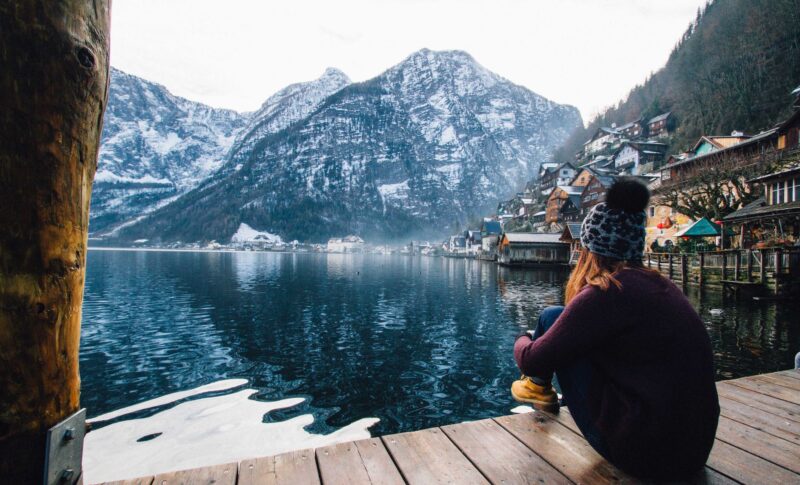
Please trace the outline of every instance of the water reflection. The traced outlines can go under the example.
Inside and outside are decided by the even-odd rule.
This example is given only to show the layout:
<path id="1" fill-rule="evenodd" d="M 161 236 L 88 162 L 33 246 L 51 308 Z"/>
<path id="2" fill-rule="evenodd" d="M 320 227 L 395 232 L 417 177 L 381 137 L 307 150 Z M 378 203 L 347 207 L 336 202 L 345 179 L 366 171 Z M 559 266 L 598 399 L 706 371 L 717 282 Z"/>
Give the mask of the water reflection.
<path id="1" fill-rule="evenodd" d="M 378 435 L 504 414 L 514 407 L 506 390 L 517 373 L 511 354 L 514 336 L 522 329 L 532 328 L 542 308 L 562 301 L 565 270 L 511 270 L 480 261 L 420 257 L 334 254 L 224 253 L 93 251 L 89 253 L 81 354 L 82 400 L 91 417 L 145 400 L 224 379 L 245 378 L 256 392 L 252 399 L 269 402 L 290 398 L 305 398 L 298 406 L 273 411 L 264 420 L 273 423 L 311 413 L 315 418 L 309 432 L 328 433 L 368 416 L 381 419 L 371 430 Z M 788 368 L 800 344 L 797 309 L 774 303 L 735 303 L 714 292 L 688 294 L 701 313 L 714 343 L 720 379 Z M 719 317 L 708 312 L 713 309 L 723 309 Z"/>

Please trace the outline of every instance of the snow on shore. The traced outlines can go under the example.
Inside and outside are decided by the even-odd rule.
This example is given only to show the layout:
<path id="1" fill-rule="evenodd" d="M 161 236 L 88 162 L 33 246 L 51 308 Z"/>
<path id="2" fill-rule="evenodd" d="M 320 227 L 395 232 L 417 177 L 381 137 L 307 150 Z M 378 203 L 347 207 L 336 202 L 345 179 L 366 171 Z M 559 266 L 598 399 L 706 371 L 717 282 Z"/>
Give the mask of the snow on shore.
<path id="1" fill-rule="evenodd" d="M 303 402 L 303 398 L 290 398 L 272 402 L 258 401 L 250 398 L 259 391 L 252 389 L 244 389 L 233 393 L 187 401 L 148 417 L 117 422 L 88 433 L 85 440 L 83 460 L 84 483 L 94 483 L 139 477 L 157 473 L 239 461 L 247 458 L 273 455 L 297 449 L 311 448 L 371 437 L 368 428 L 379 422 L 378 418 L 363 418 L 327 435 L 312 434 L 304 429 L 315 420 L 309 413 L 279 422 L 263 423 L 264 416 L 271 411 L 295 406 Z M 232 388 L 242 384 L 239 380 L 226 380 L 191 390 L 166 396 L 90 419 L 95 422 L 108 419 L 144 409 L 146 405 L 159 406 L 200 393 Z"/>
<path id="2" fill-rule="evenodd" d="M 236 243 L 259 242 L 264 242 L 276 244 L 282 242 L 281 236 L 263 231 L 259 231 L 244 223 L 241 223 L 237 231 L 231 238 L 231 242 Z"/>

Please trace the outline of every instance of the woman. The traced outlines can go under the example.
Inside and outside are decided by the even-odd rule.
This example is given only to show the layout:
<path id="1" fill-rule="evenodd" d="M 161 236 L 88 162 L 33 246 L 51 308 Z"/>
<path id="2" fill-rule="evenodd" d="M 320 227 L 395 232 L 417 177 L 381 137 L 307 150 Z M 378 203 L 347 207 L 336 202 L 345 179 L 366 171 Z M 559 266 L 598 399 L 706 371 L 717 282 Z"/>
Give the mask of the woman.
<path id="1" fill-rule="evenodd" d="M 643 268 L 641 260 L 645 238 L 645 209 L 649 200 L 648 188 L 633 179 L 619 179 L 607 192 L 606 201 L 593 207 L 581 226 L 582 254 L 566 285 L 566 307 L 550 307 L 541 314 L 536 330 L 517 337 L 514 349 L 515 360 L 525 376 L 512 384 L 512 394 L 516 400 L 533 404 L 539 408 L 558 410 L 558 401 L 550 381 L 555 371 L 566 406 L 589 443 L 609 461 L 632 475 L 656 479 L 680 479 L 699 471 L 707 459 L 714 441 L 719 413 L 710 340 L 702 321 L 682 292 L 670 281 L 655 271 Z"/>

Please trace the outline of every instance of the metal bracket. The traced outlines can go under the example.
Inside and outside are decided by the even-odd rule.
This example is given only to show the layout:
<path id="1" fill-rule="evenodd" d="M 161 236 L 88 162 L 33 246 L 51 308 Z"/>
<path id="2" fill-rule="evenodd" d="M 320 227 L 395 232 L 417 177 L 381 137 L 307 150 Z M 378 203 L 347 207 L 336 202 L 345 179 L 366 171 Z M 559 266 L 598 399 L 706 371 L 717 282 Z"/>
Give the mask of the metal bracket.
<path id="1" fill-rule="evenodd" d="M 75 485 L 82 473 L 82 458 L 83 444 L 86 431 L 85 419 L 87 410 L 81 409 L 72 415 L 48 430 L 46 444 L 46 451 L 44 471 L 44 485 Z"/>

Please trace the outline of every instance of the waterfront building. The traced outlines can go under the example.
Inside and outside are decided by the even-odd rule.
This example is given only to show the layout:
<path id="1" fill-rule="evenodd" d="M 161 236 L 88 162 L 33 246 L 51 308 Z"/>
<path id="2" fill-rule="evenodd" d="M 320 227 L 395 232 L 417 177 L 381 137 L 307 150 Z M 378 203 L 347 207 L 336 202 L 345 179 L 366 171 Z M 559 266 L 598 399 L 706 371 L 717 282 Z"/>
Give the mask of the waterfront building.
<path id="1" fill-rule="evenodd" d="M 343 238 L 332 238 L 327 242 L 326 251 L 334 253 L 343 253 L 362 252 L 364 248 L 365 244 L 364 240 L 358 236 L 351 235 Z"/>
<path id="2" fill-rule="evenodd" d="M 558 265 L 568 263 L 570 244 L 560 240 L 561 233 L 505 233 L 501 237 L 498 246 L 498 264 L 511 266 L 542 265 Z"/>

